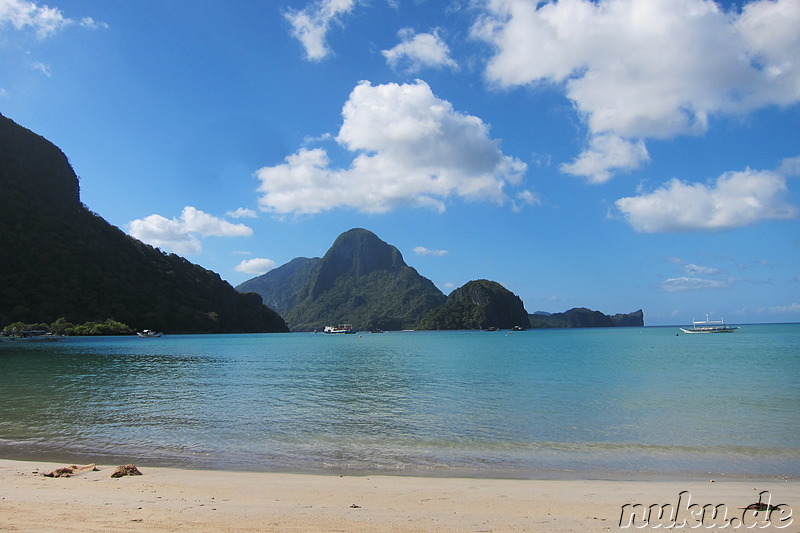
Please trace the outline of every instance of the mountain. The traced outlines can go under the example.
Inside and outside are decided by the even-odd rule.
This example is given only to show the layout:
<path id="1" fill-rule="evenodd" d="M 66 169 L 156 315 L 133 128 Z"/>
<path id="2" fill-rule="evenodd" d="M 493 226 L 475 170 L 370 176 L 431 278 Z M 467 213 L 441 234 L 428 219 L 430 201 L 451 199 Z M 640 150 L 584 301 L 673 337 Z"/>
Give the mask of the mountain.
<path id="1" fill-rule="evenodd" d="M 360 329 L 400 330 L 414 328 L 425 313 L 443 304 L 446 298 L 431 281 L 406 264 L 399 250 L 378 238 L 375 233 L 356 227 L 340 235 L 322 258 L 298 258 L 261 276 L 247 281 L 236 288 L 241 291 L 252 291 L 261 295 L 263 301 L 275 309 L 280 309 L 291 329 L 301 331 L 321 330 L 326 325 L 349 323 Z"/>
<path id="2" fill-rule="evenodd" d="M 631 313 L 618 314 L 611 316 L 585 308 L 574 308 L 565 312 L 545 315 L 539 314 L 530 315 L 531 328 L 577 328 L 600 327 L 640 327 L 644 325 L 644 318 L 642 309 Z"/>
<path id="3" fill-rule="evenodd" d="M 322 259 L 298 257 L 283 265 L 270 271 L 266 274 L 251 279 L 237 286 L 236 290 L 245 293 L 250 292 L 259 294 L 262 298 L 264 304 L 284 316 L 297 300 L 299 294 L 304 288 L 314 270 Z"/>
<path id="4" fill-rule="evenodd" d="M 0 258 L 0 326 L 18 321 L 51 323 L 62 317 L 73 323 L 112 319 L 125 323 L 135 329 L 149 329 L 171 332 L 265 332 L 288 331 L 285 321 L 274 311 L 263 305 L 257 295 L 239 293 L 216 274 L 173 254 L 168 254 L 134 239 L 87 209 L 80 201 L 78 179 L 64 152 L 43 138 L 0 114 L 0 238 L 3 248 Z"/>
<path id="5" fill-rule="evenodd" d="M 503 329 L 510 329 L 516 326 L 529 328 L 529 315 L 525 310 L 522 300 L 497 282 L 482 279 L 469 282 L 451 293 L 448 297 L 445 305 L 428 313 L 420 324 L 420 329 L 444 329 L 448 330 L 461 329 L 486 329 L 492 327 Z"/>

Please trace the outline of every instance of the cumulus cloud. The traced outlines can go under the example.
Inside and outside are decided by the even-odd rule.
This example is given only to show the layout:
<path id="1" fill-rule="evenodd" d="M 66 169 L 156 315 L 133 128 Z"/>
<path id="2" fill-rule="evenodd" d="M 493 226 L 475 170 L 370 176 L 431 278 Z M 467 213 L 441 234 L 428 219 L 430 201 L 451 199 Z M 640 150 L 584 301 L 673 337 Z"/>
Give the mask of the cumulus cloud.
<path id="1" fill-rule="evenodd" d="M 341 16 L 350 12 L 355 4 L 355 0 L 319 0 L 308 5 L 302 10 L 289 9 L 284 15 L 286 19 L 292 26 L 292 36 L 299 40 L 305 50 L 307 59 L 311 61 L 319 61 L 325 58 L 330 52 L 327 43 L 327 33 L 331 25 L 340 22 Z"/>
<path id="2" fill-rule="evenodd" d="M 273 260 L 265 258 L 252 258 L 254 259 L 244 260 L 234 267 L 235 271 L 248 274 L 254 274 L 258 275 L 263 274 L 273 269 L 277 265 Z"/>
<path id="3" fill-rule="evenodd" d="M 164 250 L 184 255 L 199 254 L 202 250 L 202 244 L 197 236 L 221 236 L 225 237 L 246 236 L 252 235 L 252 229 L 242 224 L 234 224 L 210 215 L 191 206 L 187 206 L 183 210 L 179 218 L 168 219 L 158 214 L 154 214 L 144 218 L 131 221 L 128 225 L 128 233 L 135 238 Z"/>
<path id="4" fill-rule="evenodd" d="M 66 18 L 59 9 L 46 6 L 40 6 L 26 0 L 0 0 L 0 24 L 9 24 L 18 30 L 29 29 L 33 30 L 38 38 L 43 39 L 55 33 L 71 23 L 70 19 Z"/>
<path id="5" fill-rule="evenodd" d="M 418 246 L 414 248 L 414 253 L 418 255 L 427 256 L 442 256 L 446 255 L 450 252 L 446 250 L 433 250 L 422 246 Z"/>
<path id="6" fill-rule="evenodd" d="M 38 39 L 44 39 L 56 33 L 67 26 L 74 24 L 91 28 L 107 28 L 107 24 L 96 21 L 90 17 L 86 17 L 78 21 L 66 17 L 59 9 L 37 4 L 27 0 L 0 0 L 0 26 L 8 24 L 19 30 L 32 30 Z"/>
<path id="7" fill-rule="evenodd" d="M 505 87 L 550 83 L 563 88 L 589 129 L 588 147 L 572 162 L 561 167 L 564 172 L 586 177 L 595 182 L 605 181 L 616 171 L 636 169 L 648 160 L 643 140 L 706 132 L 712 114 L 748 112 L 769 105 L 790 105 L 800 101 L 800 21 L 800 3 L 795 0 L 757 0 L 746 4 L 740 12 L 724 10 L 712 0 L 562 0 L 554 3 L 534 0 L 484 0 L 484 12 L 472 29 L 472 35 L 489 43 L 496 50 L 486 67 L 486 77 L 492 82 Z"/>
<path id="8" fill-rule="evenodd" d="M 327 151 L 321 148 L 303 148 L 285 158 L 285 163 L 260 169 L 255 174 L 261 180 L 259 205 L 262 210 L 279 214 L 312 214 L 339 207 L 352 208 L 365 212 L 380 213 L 401 206 L 425 207 L 445 211 L 444 200 L 453 196 L 473 200 L 486 200 L 502 203 L 507 200 L 506 186 L 519 184 L 527 168 L 524 162 L 501 153 L 498 141 L 490 138 L 488 126 L 480 118 L 455 111 L 449 102 L 436 97 L 424 80 L 409 84 L 388 84 L 375 86 L 366 81 L 359 83 L 353 90 L 343 108 L 343 123 L 334 141 L 355 155 L 348 168 L 338 168 L 332 164 Z"/>
<path id="9" fill-rule="evenodd" d="M 787 219 L 796 217 L 800 211 L 784 200 L 787 190 L 785 178 L 778 172 L 746 170 L 738 172 L 727 172 L 710 184 L 698 183 L 687 183 L 678 179 L 673 179 L 655 191 L 637 196 L 618 199 L 615 204 L 627 221 L 637 232 L 650 233 L 658 232 L 717 231 L 746 226 L 770 219 Z"/>
<path id="10" fill-rule="evenodd" d="M 410 72 L 417 72 L 424 68 L 438 68 L 447 67 L 453 70 L 458 70 L 458 64 L 450 58 L 450 51 L 448 45 L 439 37 L 437 29 L 430 33 L 416 34 L 412 28 L 405 28 L 398 32 L 401 42 L 389 50 L 383 50 L 382 53 L 386 59 L 388 64 L 394 68 L 404 68 Z"/>
<path id="11" fill-rule="evenodd" d="M 578 176 L 586 176 L 591 183 L 603 183 L 611 179 L 614 171 L 630 171 L 638 168 L 645 162 L 649 161 L 649 155 L 643 141 L 634 142 L 615 135 L 605 134 L 598 134 L 590 139 L 589 147 L 583 152 L 571 163 L 561 165 L 560 170 L 565 173 Z"/>

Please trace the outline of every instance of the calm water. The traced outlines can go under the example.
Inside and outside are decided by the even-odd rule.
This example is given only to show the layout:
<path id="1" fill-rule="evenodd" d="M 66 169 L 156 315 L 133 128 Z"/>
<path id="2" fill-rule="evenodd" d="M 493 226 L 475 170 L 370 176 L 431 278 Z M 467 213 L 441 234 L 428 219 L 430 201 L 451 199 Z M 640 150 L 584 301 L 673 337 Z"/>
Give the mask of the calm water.
<path id="1" fill-rule="evenodd" d="M 715 474 L 800 477 L 800 325 L 759 325 L 722 335 L 676 335 L 678 328 L 535 330 L 524 332 L 416 332 L 333 336 L 318 334 L 187 336 L 70 339 L 57 343 L 0 342 L 0 458 L 29 459 L 274 471 L 510 476 L 516 477 Z"/>

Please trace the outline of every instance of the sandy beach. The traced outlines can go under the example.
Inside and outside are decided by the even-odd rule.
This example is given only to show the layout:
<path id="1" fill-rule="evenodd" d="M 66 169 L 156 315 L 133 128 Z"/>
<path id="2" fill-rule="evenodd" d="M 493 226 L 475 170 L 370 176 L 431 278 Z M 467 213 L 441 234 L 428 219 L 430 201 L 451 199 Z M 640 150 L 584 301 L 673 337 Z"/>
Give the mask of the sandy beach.
<path id="1" fill-rule="evenodd" d="M 682 504 L 724 505 L 735 529 L 746 530 L 741 508 L 770 495 L 772 505 L 783 504 L 778 516 L 773 513 L 770 528 L 798 532 L 800 525 L 787 517 L 788 507 L 800 508 L 800 482 L 775 480 L 636 481 L 590 480 L 530 480 L 318 475 L 234 472 L 140 467 L 143 475 L 111 479 L 115 466 L 104 466 L 66 478 L 50 478 L 43 475 L 66 464 L 0 460 L 0 531 L 59 531 L 104 532 L 108 531 L 333 532 L 582 532 L 620 529 L 623 505 Z M 702 524 L 707 528 L 709 524 L 707 516 Z"/>

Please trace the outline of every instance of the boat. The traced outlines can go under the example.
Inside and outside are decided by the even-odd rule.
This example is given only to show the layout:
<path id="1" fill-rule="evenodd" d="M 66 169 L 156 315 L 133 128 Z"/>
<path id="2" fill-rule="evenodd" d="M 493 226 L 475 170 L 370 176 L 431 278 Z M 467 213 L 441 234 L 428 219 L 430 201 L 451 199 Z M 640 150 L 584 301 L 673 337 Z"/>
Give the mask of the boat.
<path id="1" fill-rule="evenodd" d="M 735 331 L 739 327 L 725 324 L 724 319 L 717 321 L 710 321 L 707 314 L 706 316 L 706 320 L 702 321 L 698 321 L 692 320 L 692 329 L 680 328 L 684 333 L 727 333 Z"/>
<path id="2" fill-rule="evenodd" d="M 45 331 L 46 330 L 27 330 L 15 335 L 10 336 L 12 340 L 32 342 L 53 342 L 61 340 L 65 338 L 64 336 Z"/>
<path id="3" fill-rule="evenodd" d="M 142 338 L 156 338 L 160 337 L 164 334 L 160 332 L 155 332 L 151 330 L 146 329 L 140 332 L 137 332 L 137 335 Z"/>
<path id="4" fill-rule="evenodd" d="M 355 334 L 359 330 L 353 329 L 352 324 L 340 324 L 336 326 L 325 326 L 324 333 L 329 334 Z"/>

